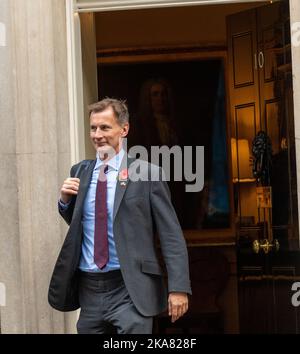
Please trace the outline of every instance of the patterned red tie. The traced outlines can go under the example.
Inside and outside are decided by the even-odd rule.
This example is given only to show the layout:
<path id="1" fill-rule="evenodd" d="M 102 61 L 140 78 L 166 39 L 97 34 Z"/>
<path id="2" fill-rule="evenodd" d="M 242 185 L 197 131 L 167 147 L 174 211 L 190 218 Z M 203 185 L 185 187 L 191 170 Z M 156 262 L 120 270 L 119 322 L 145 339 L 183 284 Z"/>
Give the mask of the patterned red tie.
<path id="1" fill-rule="evenodd" d="M 100 269 L 104 268 L 108 261 L 109 257 L 108 243 L 107 226 L 107 181 L 106 174 L 108 167 L 107 165 L 101 165 L 98 179 L 97 183 L 95 203 L 95 222 L 94 245 L 94 262 Z"/>

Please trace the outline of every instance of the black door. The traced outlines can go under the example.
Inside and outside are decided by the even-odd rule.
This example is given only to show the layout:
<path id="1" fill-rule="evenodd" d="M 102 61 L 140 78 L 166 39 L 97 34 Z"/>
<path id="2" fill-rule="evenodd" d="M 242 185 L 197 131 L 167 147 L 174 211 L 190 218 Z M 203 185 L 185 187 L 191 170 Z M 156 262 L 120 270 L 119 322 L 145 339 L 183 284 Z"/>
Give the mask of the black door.
<path id="1" fill-rule="evenodd" d="M 228 31 L 231 123 L 231 136 L 237 241 L 240 333 L 299 333 L 300 317 L 299 308 L 292 304 L 292 285 L 299 279 L 300 265 L 297 196 L 295 146 L 293 110 L 291 49 L 289 10 L 288 0 L 230 16 L 227 20 Z"/>

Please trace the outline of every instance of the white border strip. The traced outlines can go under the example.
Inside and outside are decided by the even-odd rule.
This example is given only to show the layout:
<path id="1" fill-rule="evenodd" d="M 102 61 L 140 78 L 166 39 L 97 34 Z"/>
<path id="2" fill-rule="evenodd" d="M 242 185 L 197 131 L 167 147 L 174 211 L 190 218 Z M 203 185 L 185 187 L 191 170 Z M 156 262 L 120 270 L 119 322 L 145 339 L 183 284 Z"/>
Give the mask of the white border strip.
<path id="1" fill-rule="evenodd" d="M 76 126 L 76 122 L 78 115 L 76 101 L 77 96 L 75 64 L 75 56 L 74 52 L 75 48 L 74 37 L 74 4 L 73 0 L 67 0 L 66 3 L 67 37 L 67 51 L 68 73 L 68 89 L 69 105 L 70 139 L 70 143 L 71 163 L 74 164 L 77 159 L 79 154 L 77 141 L 78 137 Z"/>
<path id="2" fill-rule="evenodd" d="M 2 307 L 6 306 L 6 288 L 4 283 L 0 282 L 0 307 Z"/>
<path id="3" fill-rule="evenodd" d="M 239 3 L 244 3 L 240 0 L 179 0 L 174 0 L 170 1 L 166 0 L 114 0 L 106 1 L 108 0 L 98 1 L 82 1 L 78 0 L 77 3 L 77 12 L 95 12 L 114 11 L 121 10 L 144 9 L 154 8 L 173 7 L 187 6 L 206 5 L 219 5 Z M 266 2 L 266 0 L 247 0 L 247 2 Z M 275 2 L 280 0 L 272 0 Z"/>
<path id="4" fill-rule="evenodd" d="M 6 45 L 6 25 L 4 23 L 0 22 L 0 47 L 5 47 Z"/>
<path id="5" fill-rule="evenodd" d="M 69 108 L 70 134 L 70 145 L 71 163 L 73 164 L 85 158 L 84 129 L 83 98 L 82 62 L 81 57 L 81 45 L 80 22 L 79 15 L 74 10 L 75 0 L 67 0 L 66 3 L 67 37 L 67 50 L 68 72 L 68 86 Z"/>

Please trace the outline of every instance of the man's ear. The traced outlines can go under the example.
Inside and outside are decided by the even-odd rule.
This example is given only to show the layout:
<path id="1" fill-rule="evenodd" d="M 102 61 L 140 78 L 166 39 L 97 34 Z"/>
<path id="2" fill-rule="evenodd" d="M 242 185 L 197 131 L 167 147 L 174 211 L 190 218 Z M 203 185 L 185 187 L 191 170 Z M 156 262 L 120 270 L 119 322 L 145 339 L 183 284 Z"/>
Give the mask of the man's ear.
<path id="1" fill-rule="evenodd" d="M 129 124 L 128 122 L 124 124 L 122 128 L 121 138 L 122 136 L 123 138 L 127 136 L 129 131 Z"/>

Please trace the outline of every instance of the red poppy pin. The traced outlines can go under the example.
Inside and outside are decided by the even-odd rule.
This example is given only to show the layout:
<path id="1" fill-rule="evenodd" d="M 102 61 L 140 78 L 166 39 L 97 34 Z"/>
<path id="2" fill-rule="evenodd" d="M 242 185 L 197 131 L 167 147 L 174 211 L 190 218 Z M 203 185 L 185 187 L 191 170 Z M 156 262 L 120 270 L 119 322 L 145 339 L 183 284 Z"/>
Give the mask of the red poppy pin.
<path id="1" fill-rule="evenodd" d="M 119 176 L 119 181 L 122 186 L 126 186 L 126 185 L 128 178 L 128 169 L 124 169 L 120 171 Z"/>

